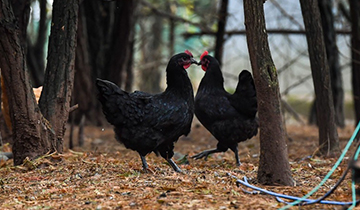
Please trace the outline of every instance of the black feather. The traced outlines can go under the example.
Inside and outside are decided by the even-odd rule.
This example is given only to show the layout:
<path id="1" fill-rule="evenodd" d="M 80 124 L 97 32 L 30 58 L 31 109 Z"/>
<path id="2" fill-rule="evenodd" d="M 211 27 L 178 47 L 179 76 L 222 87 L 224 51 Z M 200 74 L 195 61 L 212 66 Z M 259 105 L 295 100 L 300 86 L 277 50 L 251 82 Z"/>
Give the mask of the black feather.
<path id="1" fill-rule="evenodd" d="M 162 93 L 153 95 L 148 93 L 137 91 L 130 94 L 122 90 L 115 84 L 105 80 L 97 79 L 96 84 L 99 90 L 99 94 L 98 98 L 102 105 L 103 111 L 109 123 L 113 125 L 117 140 L 122 143 L 128 148 L 137 151 L 142 157 L 152 152 L 159 152 L 161 156 L 170 161 L 169 163 L 174 164 L 171 159 L 173 155 L 174 142 L 182 135 L 187 135 L 190 131 L 192 121 L 194 112 L 194 99 L 192 86 L 186 71 L 182 65 L 185 59 L 186 63 L 190 57 L 187 53 L 180 53 L 171 58 L 166 70 L 168 88 Z M 148 166 L 143 161 L 144 169 Z M 172 165 L 176 171 L 178 168 Z"/>
<path id="2" fill-rule="evenodd" d="M 199 86 L 195 99 L 195 115 L 204 126 L 219 141 L 216 149 L 205 151 L 193 157 L 198 158 L 207 157 L 209 154 L 217 152 L 225 152 L 230 148 L 235 152 L 237 163 L 240 164 L 237 155 L 237 144 L 251 138 L 257 134 L 259 125 L 256 117 L 257 109 L 257 103 L 256 92 L 254 82 L 250 72 L 244 70 L 240 73 L 238 85 L 234 94 L 230 94 L 225 90 L 223 85 L 224 81 L 218 61 L 210 55 L 207 55 L 202 58 L 201 62 L 207 66 L 205 66 L 206 72 Z"/>

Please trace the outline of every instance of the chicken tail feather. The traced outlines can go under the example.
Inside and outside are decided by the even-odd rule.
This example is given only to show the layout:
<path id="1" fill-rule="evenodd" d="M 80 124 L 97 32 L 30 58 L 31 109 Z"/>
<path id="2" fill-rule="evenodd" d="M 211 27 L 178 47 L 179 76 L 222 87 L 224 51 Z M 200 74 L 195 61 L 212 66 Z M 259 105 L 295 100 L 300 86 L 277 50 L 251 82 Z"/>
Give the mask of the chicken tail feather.
<path id="1" fill-rule="evenodd" d="M 239 79 L 237 87 L 235 92 L 233 95 L 233 99 L 232 104 L 237 110 L 241 112 L 245 115 L 250 117 L 251 118 L 255 117 L 255 116 L 257 112 L 257 99 L 255 86 L 254 81 L 250 72 L 246 70 L 243 70 L 239 75 Z"/>

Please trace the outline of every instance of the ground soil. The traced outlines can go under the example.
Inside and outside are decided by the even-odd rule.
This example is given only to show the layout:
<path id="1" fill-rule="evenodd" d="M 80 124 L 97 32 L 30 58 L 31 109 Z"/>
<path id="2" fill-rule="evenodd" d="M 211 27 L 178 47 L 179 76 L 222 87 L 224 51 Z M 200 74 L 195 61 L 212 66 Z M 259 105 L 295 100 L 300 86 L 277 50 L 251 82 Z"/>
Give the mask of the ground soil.
<path id="1" fill-rule="evenodd" d="M 309 192 L 318 185 L 338 159 L 340 153 L 331 157 L 326 158 L 315 156 L 318 142 L 317 128 L 300 124 L 287 126 L 289 159 L 295 186 L 263 186 L 256 181 L 258 163 L 259 159 L 259 135 L 250 140 L 239 144 L 239 153 L 242 166 L 236 167 L 233 153 L 229 151 L 212 155 L 207 161 L 201 160 L 194 160 L 188 157 L 203 150 L 215 147 L 217 142 L 199 123 L 195 122 L 189 137 L 181 137 L 174 147 L 176 153 L 174 158 L 182 169 L 184 173 L 175 173 L 161 157 L 151 154 L 146 156 L 151 172 L 143 173 L 140 158 L 136 152 L 127 149 L 114 140 L 114 134 L 111 127 L 104 128 L 87 126 L 85 130 L 85 147 L 77 147 L 72 150 L 66 149 L 64 154 L 50 154 L 33 161 L 26 161 L 23 165 L 14 167 L 11 160 L 0 162 L 0 209 L 275 209 L 285 206 L 272 196 L 264 194 L 249 194 L 243 190 L 252 191 L 244 186 L 237 187 L 235 178 L 228 177 L 228 173 L 241 179 L 246 176 L 251 184 L 275 192 L 295 196 L 302 196 Z M 333 186 L 344 171 L 356 146 L 352 146 L 345 159 L 326 183 L 310 198 L 316 198 L 324 194 Z M 327 200 L 351 201 L 351 179 L 349 174 L 342 184 Z M 352 125 L 338 130 L 342 149 L 350 138 L 354 129 Z M 294 207 L 290 209 L 342 209 L 341 206 L 317 204 L 312 206 Z M 3 150 L 11 150 L 6 145 Z M 68 142 L 68 134 L 64 140 Z"/>

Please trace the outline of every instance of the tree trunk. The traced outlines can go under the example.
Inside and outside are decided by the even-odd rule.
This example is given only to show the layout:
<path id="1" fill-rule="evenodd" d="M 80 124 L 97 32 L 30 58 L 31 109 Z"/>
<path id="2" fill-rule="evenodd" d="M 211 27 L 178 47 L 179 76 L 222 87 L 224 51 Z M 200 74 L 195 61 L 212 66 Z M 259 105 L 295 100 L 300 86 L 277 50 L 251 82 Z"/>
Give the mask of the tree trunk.
<path id="1" fill-rule="evenodd" d="M 106 75 L 107 71 L 106 62 L 107 64 L 112 53 L 108 53 L 111 45 L 111 34 L 114 27 L 114 18 L 115 2 L 91 1 L 84 1 L 80 4 L 79 13 L 79 21 L 77 35 L 78 42 L 76 52 L 76 59 L 75 64 L 76 68 L 72 102 L 72 104 L 79 104 L 79 109 L 72 114 L 75 123 L 78 124 L 83 116 L 85 115 L 88 123 L 98 125 L 102 125 L 106 123 L 106 120 L 102 112 L 100 104 L 97 99 L 97 91 L 94 84 L 95 78 L 99 77 L 103 79 L 107 79 Z"/>
<path id="2" fill-rule="evenodd" d="M 102 116 L 100 110 L 95 118 L 94 114 L 94 110 L 90 110 L 96 106 L 97 101 L 94 93 L 93 87 L 94 79 L 92 76 L 92 69 L 90 60 L 91 60 L 89 53 L 88 39 L 86 19 L 84 12 L 84 4 L 82 4 L 79 9 L 79 17 L 77 35 L 77 43 L 75 65 L 76 72 L 75 73 L 73 94 L 72 95 L 72 104 L 78 104 L 79 108 L 73 113 L 71 113 L 72 121 L 78 123 L 83 115 L 88 115 L 86 117 L 97 124 L 100 115 Z M 94 97 L 88 97 L 93 96 Z"/>
<path id="3" fill-rule="evenodd" d="M 161 55 L 162 50 L 161 46 L 162 42 L 163 20 L 161 16 L 155 16 L 152 21 L 151 30 L 154 34 L 147 40 L 148 42 L 147 44 L 143 44 L 142 55 L 142 61 L 145 65 L 149 63 L 151 64 L 148 68 L 141 69 L 141 82 L 139 85 L 139 89 L 150 93 L 157 93 L 161 92 L 160 84 L 162 71 L 160 71 L 158 62 L 162 60 L 162 53 Z M 143 33 L 147 33 L 146 31 L 142 31 Z"/>
<path id="4" fill-rule="evenodd" d="M 170 18 L 168 19 L 169 23 L 169 41 L 168 45 L 169 55 L 174 55 L 175 53 L 175 32 L 176 24 L 174 19 L 172 18 Z M 175 2 L 168 1 L 166 2 L 167 8 L 167 9 L 173 16 L 172 6 L 174 3 Z"/>
<path id="5" fill-rule="evenodd" d="M 10 1 L 10 3 L 13 9 L 14 17 L 17 21 L 20 43 L 22 46 L 26 54 L 27 49 L 27 45 L 26 41 L 27 35 L 26 31 L 28 22 L 29 21 L 30 11 L 30 0 L 12 0 L 14 1 Z M 8 102 L 7 104 L 8 99 L 8 95 L 6 93 L 6 87 L 5 87 L 3 79 L 2 80 L 2 86 L 4 93 L 2 100 L 2 105 L 4 121 L 8 130 L 4 129 L 1 133 L 2 137 L 6 136 L 7 140 L 12 143 L 13 143 L 12 138 L 11 140 L 12 128 L 11 121 L 9 111 Z"/>
<path id="6" fill-rule="evenodd" d="M 300 0 L 303 17 L 306 30 L 306 34 L 311 67 L 315 90 L 316 97 L 317 123 L 319 127 L 319 140 L 320 152 L 324 155 L 329 155 L 338 149 L 339 143 L 335 119 L 335 115 L 331 89 L 329 68 L 326 56 L 323 33 L 321 25 L 321 21 L 319 9 L 316 1 Z"/>
<path id="7" fill-rule="evenodd" d="M 131 50 L 132 33 L 134 25 L 134 11 L 136 7 L 136 1 L 116 1 L 115 20 L 113 28 L 114 28 L 110 52 L 113 56 L 111 57 L 108 68 L 108 73 L 107 78 L 116 84 L 121 85 L 125 83 L 123 80 L 126 78 L 126 70 L 128 65 L 128 61 L 131 56 L 130 54 Z M 115 27 L 120 26 L 122 27 Z"/>
<path id="8" fill-rule="evenodd" d="M 33 86 L 37 87 L 42 85 L 44 78 L 44 67 L 45 63 L 44 56 L 44 46 L 46 41 L 47 25 L 47 10 L 46 6 L 47 2 L 46 0 L 39 0 L 40 4 L 40 21 L 39 25 L 38 36 L 34 45 L 31 45 L 30 40 L 27 35 L 27 26 L 29 21 L 30 9 L 30 0 L 13 0 L 11 2 L 15 17 L 17 21 L 19 28 L 21 32 L 21 39 L 20 41 L 24 48 L 27 58 L 27 64 L 30 74 Z"/>
<path id="9" fill-rule="evenodd" d="M 332 11 L 332 1 L 326 0 L 318 0 L 319 9 L 321 17 L 321 21 L 323 30 L 324 40 L 327 58 L 328 63 L 331 77 L 331 89 L 332 89 L 336 123 L 339 127 L 343 128 L 345 126 L 344 107 L 344 95 L 342 77 L 341 70 L 339 62 L 339 52 L 336 43 L 336 35 L 334 25 L 334 19 Z M 313 103 L 309 119 L 309 124 L 316 124 L 316 107 L 315 103 Z"/>
<path id="10" fill-rule="evenodd" d="M 97 90 L 94 84 L 95 78 L 107 79 L 124 86 L 126 90 L 130 90 L 132 86 L 132 60 L 134 36 L 134 13 L 137 5 L 137 1 L 116 1 L 111 2 L 99 1 L 84 1 L 80 6 L 79 17 L 78 46 L 76 60 L 76 69 L 73 100 L 72 104 L 79 104 L 79 109 L 73 113 L 75 123 L 79 123 L 83 115 L 85 115 L 87 124 L 103 125 L 107 123 L 102 112 L 100 104 L 97 99 Z"/>
<path id="11" fill-rule="evenodd" d="M 34 44 L 31 44 L 29 39 L 27 39 L 28 50 L 27 55 L 27 62 L 30 74 L 32 78 L 33 84 L 34 87 L 38 87 L 42 85 L 43 85 L 44 81 L 45 63 L 44 54 L 44 49 L 46 41 L 47 35 L 48 26 L 47 11 L 47 0 L 39 0 L 40 6 L 40 18 L 38 31 L 36 40 Z"/>
<path id="12" fill-rule="evenodd" d="M 65 126 L 68 119 L 71 95 L 73 87 L 74 77 L 75 51 L 77 42 L 76 41 L 76 36 L 78 17 L 79 1 L 67 0 L 54 0 L 53 5 L 53 11 L 51 33 L 49 40 L 49 48 L 48 61 L 45 76 L 45 80 L 42 93 L 39 102 L 39 106 L 44 116 L 50 123 L 55 133 L 55 138 L 53 144 L 57 152 L 63 152 L 63 140 L 65 132 Z"/>
<path id="13" fill-rule="evenodd" d="M 357 125 L 360 120 L 360 2 L 357 0 L 350 0 L 350 9 L 352 28 L 351 46 L 352 64 L 352 81 L 353 95 L 355 114 L 355 125 Z"/>
<path id="14" fill-rule="evenodd" d="M 267 38 L 263 5 L 263 1 L 244 0 L 244 4 L 245 22 L 247 41 L 252 68 L 257 92 L 258 102 L 258 110 L 260 125 L 260 160 L 258 172 L 258 181 L 263 184 L 270 184 L 293 185 L 288 158 L 286 142 L 280 106 L 280 94 L 277 73 L 271 55 Z"/>
<path id="15" fill-rule="evenodd" d="M 20 165 L 26 157 L 32 159 L 55 149 L 51 141 L 54 136 L 51 129 L 49 129 L 47 121 L 42 116 L 36 102 L 34 94 L 30 85 L 30 80 L 27 70 L 24 45 L 23 46 L 21 28 L 16 23 L 14 14 L 8 0 L 0 0 L 0 34 L 2 34 L 0 37 L 0 68 L 4 81 L 8 97 L 13 135 L 13 143 L 14 165 Z"/>
<path id="16" fill-rule="evenodd" d="M 125 91 L 130 92 L 132 91 L 133 87 L 132 88 L 133 84 L 134 75 L 133 72 L 133 60 L 134 56 L 135 38 L 135 33 L 132 29 L 132 32 L 130 36 L 131 37 L 130 46 L 129 57 L 127 62 L 126 71 L 125 89 Z"/>
<path id="17" fill-rule="evenodd" d="M 224 39 L 225 29 L 226 25 L 227 15 L 228 0 L 221 0 L 220 11 L 219 9 L 218 18 L 218 27 L 216 35 L 215 51 L 215 55 L 214 56 L 218 61 L 221 67 L 222 61 L 223 49 Z"/>
<path id="18" fill-rule="evenodd" d="M 19 29 L 20 35 L 20 42 L 23 47 L 25 51 L 26 54 L 27 50 L 27 43 L 26 45 L 27 37 L 27 27 L 30 15 L 30 0 L 12 0 L 10 1 L 13 9 L 13 12 L 15 16 Z"/>

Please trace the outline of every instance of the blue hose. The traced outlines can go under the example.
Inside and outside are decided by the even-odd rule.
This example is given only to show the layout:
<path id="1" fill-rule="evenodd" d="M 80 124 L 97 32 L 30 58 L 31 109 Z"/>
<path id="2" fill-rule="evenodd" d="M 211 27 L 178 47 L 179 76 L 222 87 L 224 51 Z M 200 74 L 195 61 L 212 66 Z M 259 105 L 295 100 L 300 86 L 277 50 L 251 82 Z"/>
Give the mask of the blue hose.
<path id="1" fill-rule="evenodd" d="M 314 200 L 307 198 L 318 190 L 327 180 L 331 176 L 335 170 L 339 165 L 355 139 L 360 129 L 360 122 L 359 122 L 352 136 L 347 144 L 344 149 L 341 155 L 335 164 L 322 181 L 310 192 L 306 195 L 302 197 L 291 196 L 272 192 L 252 185 L 247 182 L 247 178 L 245 176 L 243 181 L 232 175 L 228 173 L 228 175 L 236 179 L 237 185 L 241 184 L 253 189 L 258 190 L 256 191 L 261 192 L 277 197 L 275 198 L 280 202 L 288 204 L 279 210 L 284 210 L 292 206 L 299 205 L 306 205 L 318 203 L 322 204 L 339 205 L 352 205 L 348 208 L 350 209 L 354 208 L 360 201 L 360 200 L 356 200 L 355 180 L 352 180 L 352 202 L 327 201 L 322 198 Z M 360 153 L 360 145 L 356 151 L 354 156 L 354 160 L 357 160 Z M 281 199 L 282 198 L 293 200 L 294 201 L 290 203 Z M 249 192 L 253 194 L 255 192 Z"/>
<path id="2" fill-rule="evenodd" d="M 357 204 L 356 197 L 356 193 L 355 182 L 353 178 L 352 182 L 351 187 L 352 185 L 352 197 L 353 201 L 352 205 L 347 209 L 353 209 L 356 205 Z M 354 156 L 354 160 L 355 162 L 358 158 L 360 151 L 360 147 L 358 147 Z"/>
<path id="3" fill-rule="evenodd" d="M 339 158 L 335 164 L 322 181 L 310 192 L 304 196 L 297 200 L 281 208 L 280 209 L 280 210 L 284 210 L 296 205 L 300 203 L 313 194 L 326 182 L 340 164 L 342 161 L 345 155 L 349 149 L 351 145 L 355 139 L 359 131 L 360 127 L 360 122 L 359 122 L 352 136 L 348 142 Z M 357 201 L 353 201 L 353 206 L 356 202 Z"/>
<path id="4" fill-rule="evenodd" d="M 246 177 L 244 177 L 244 180 L 241 180 L 234 176 L 229 173 L 227 175 L 235 179 L 237 184 L 241 184 L 247 187 L 258 191 L 264 193 L 271 195 L 276 197 L 278 201 L 285 203 L 287 203 L 281 199 L 279 198 L 283 198 L 291 200 L 298 200 L 301 198 L 299 197 L 293 196 L 277 193 L 260 188 L 250 184 L 248 182 Z M 354 203 L 352 202 L 346 202 L 332 201 L 323 200 L 319 201 L 320 204 L 339 205 L 350 205 Z M 303 199 L 302 201 L 308 202 L 310 203 L 316 201 L 312 199 Z"/>

